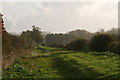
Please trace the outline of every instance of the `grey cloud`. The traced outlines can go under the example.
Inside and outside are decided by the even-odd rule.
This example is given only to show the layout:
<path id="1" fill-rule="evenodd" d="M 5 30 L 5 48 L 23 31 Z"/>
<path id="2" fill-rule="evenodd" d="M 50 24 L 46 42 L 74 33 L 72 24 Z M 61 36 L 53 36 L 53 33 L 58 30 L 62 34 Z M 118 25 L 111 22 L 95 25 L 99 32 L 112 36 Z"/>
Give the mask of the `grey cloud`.
<path id="1" fill-rule="evenodd" d="M 81 2 L 77 3 L 73 2 L 69 3 L 53 3 L 55 2 L 47 3 L 34 3 L 36 2 L 29 3 L 23 2 L 25 3 L 16 3 L 12 4 L 4 3 L 3 7 L 4 11 L 3 12 L 5 16 L 10 20 L 12 21 L 5 20 L 6 24 L 6 26 L 10 32 L 11 31 L 14 31 L 19 32 L 24 30 L 31 29 L 32 24 L 33 25 L 39 26 L 43 29 L 42 30 L 54 32 L 66 32 L 70 30 L 77 29 L 85 29 L 91 31 L 96 31 L 100 28 L 109 29 L 113 27 L 118 27 L 117 24 L 117 12 L 118 14 L 117 7 L 117 3 L 103 2 L 105 3 L 91 2 Z M 9 28 L 8 28 L 9 25 L 13 28 L 15 29 L 13 30 Z M 7 23 L 12 23 L 8 25 Z"/>

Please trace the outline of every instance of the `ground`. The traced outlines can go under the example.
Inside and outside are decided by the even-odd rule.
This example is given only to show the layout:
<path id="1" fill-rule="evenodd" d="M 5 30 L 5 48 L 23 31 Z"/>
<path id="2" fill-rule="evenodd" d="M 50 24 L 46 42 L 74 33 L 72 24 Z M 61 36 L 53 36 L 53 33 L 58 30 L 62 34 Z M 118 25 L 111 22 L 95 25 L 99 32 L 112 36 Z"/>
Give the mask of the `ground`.
<path id="1" fill-rule="evenodd" d="M 11 64 L 7 69 L 3 71 L 3 78 L 95 78 L 93 79 L 102 78 L 119 78 L 120 74 L 119 76 L 118 72 L 120 69 L 118 64 L 120 63 L 119 58 L 119 56 L 115 54 L 107 52 L 86 52 L 72 51 L 68 51 L 64 49 L 60 48 L 55 48 L 49 47 L 41 46 L 37 48 L 30 54 L 25 56 L 20 58 L 20 59 L 15 61 L 15 63 Z"/>

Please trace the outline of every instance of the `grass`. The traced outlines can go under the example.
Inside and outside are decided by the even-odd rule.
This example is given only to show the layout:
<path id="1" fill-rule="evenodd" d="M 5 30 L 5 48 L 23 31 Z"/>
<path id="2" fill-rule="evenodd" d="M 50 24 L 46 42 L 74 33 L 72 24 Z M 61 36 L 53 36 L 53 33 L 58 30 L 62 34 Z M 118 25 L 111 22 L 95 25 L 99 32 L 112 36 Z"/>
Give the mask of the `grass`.
<path id="1" fill-rule="evenodd" d="M 9 68 L 3 71 L 3 78 L 92 78 L 96 79 L 101 78 L 119 78 L 120 75 L 118 73 L 120 69 L 118 64 L 120 63 L 119 58 L 119 56 L 112 53 L 106 52 L 101 53 L 99 52 L 90 52 L 86 53 L 80 52 L 71 51 L 67 51 L 63 49 L 48 47 L 43 46 L 39 46 L 37 49 L 36 47 L 34 52 L 30 55 L 25 56 L 18 60 L 13 64 L 9 66 Z"/>

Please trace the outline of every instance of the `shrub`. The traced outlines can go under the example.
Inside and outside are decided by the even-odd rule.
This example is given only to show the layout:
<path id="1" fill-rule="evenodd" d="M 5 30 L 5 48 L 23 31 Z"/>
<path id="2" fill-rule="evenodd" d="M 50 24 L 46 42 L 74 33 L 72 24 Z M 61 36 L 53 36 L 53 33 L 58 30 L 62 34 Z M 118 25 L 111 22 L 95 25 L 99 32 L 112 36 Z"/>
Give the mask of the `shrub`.
<path id="1" fill-rule="evenodd" d="M 53 47 L 64 48 L 64 45 L 59 43 L 51 43 L 53 44 L 49 44 L 48 46 Z"/>
<path id="2" fill-rule="evenodd" d="M 6 33 L 2 35 L 2 57 L 3 59 L 2 64 L 2 68 L 5 69 L 12 63 L 15 61 L 13 60 L 15 60 L 21 56 L 25 55 L 26 54 L 30 53 L 30 49 L 26 49 L 25 46 L 26 44 L 24 40 L 19 36 L 10 35 L 9 33 Z"/>
<path id="3" fill-rule="evenodd" d="M 14 47 L 12 43 L 12 40 L 9 34 L 7 33 L 3 35 L 2 38 L 2 51 L 3 57 L 5 55 L 9 55 L 10 51 L 13 50 Z"/>
<path id="4" fill-rule="evenodd" d="M 104 52 L 108 50 L 108 44 L 112 42 L 112 37 L 110 35 L 106 34 L 99 34 L 97 35 L 96 35 L 91 39 L 90 44 L 90 50 L 95 51 Z"/>
<path id="5" fill-rule="evenodd" d="M 120 55 L 120 42 L 111 42 L 109 45 L 109 51 Z"/>
<path id="6" fill-rule="evenodd" d="M 69 50 L 86 50 L 87 46 L 87 40 L 83 39 L 81 39 L 73 41 L 66 45 L 66 48 Z"/>

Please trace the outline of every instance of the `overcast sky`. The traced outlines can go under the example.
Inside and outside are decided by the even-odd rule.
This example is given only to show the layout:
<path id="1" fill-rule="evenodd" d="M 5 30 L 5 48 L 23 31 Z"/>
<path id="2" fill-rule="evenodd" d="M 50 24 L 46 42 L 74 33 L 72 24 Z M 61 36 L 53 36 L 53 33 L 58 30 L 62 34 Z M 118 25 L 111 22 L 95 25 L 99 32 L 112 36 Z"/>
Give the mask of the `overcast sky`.
<path id="1" fill-rule="evenodd" d="M 43 31 L 58 32 L 66 32 L 77 29 L 84 29 L 89 31 L 92 32 L 98 31 L 101 28 L 108 30 L 112 28 L 118 27 L 118 3 L 116 2 L 5 2 L 3 3 L 2 4 L 2 12 L 4 16 L 5 26 L 7 30 L 7 31 L 12 32 L 22 32 L 20 31 L 31 29 L 33 24 L 34 25 L 40 27 Z"/>

